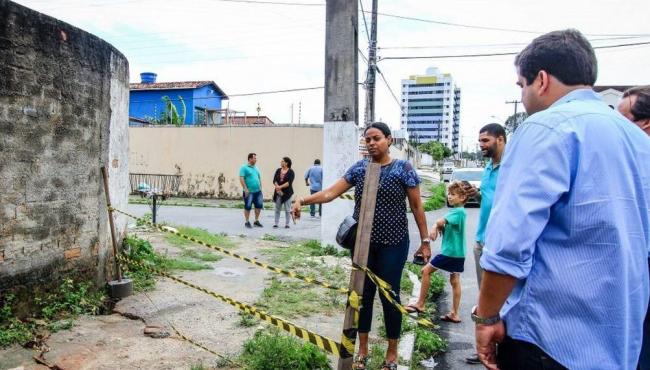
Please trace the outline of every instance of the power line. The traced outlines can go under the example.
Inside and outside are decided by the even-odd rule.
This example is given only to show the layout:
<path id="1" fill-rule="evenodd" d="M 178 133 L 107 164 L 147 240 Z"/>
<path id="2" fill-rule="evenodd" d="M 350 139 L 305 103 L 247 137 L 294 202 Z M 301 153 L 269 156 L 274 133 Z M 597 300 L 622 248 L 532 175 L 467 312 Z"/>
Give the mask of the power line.
<path id="1" fill-rule="evenodd" d="M 378 47 L 378 49 L 385 50 L 415 49 L 435 49 L 454 48 L 487 47 L 492 47 L 525 46 L 530 43 L 524 42 L 513 42 L 511 43 L 499 43 L 477 44 L 467 44 L 445 45 L 426 45 L 404 46 L 386 46 Z M 603 38 L 589 39 L 590 42 L 603 41 L 623 40 L 628 39 L 637 39 L 646 37 L 644 36 L 624 36 L 622 37 L 611 37 Z"/>
<path id="2" fill-rule="evenodd" d="M 276 90 L 256 92 L 247 93 L 233 94 L 228 95 L 228 97 L 238 97 L 260 95 L 264 95 L 280 93 L 284 93 L 293 92 L 314 90 L 323 89 L 323 85 L 318 87 L 313 87 L 297 88 L 280 90 Z M 159 99 L 151 99 L 149 100 L 136 100 L 130 102 L 132 103 L 142 103 L 163 102 Z M 223 99 L 223 96 L 210 96 L 206 97 L 198 97 L 191 99 L 194 100 L 222 99 Z M 183 99 L 170 99 L 170 101 L 180 101 Z M 174 93 L 170 93 L 171 96 Z"/>
<path id="3" fill-rule="evenodd" d="M 388 82 L 384 75 L 378 67 L 377 69 L 377 71 L 381 77 L 396 103 L 401 109 L 401 104 L 399 100 L 394 92 L 388 83 Z"/>
<path id="4" fill-rule="evenodd" d="M 446 55 L 424 56 L 402 56 L 384 57 L 380 60 L 394 60 L 417 59 L 435 59 L 458 58 L 467 58 L 482 57 L 503 56 L 516 55 L 520 52 L 497 52 L 499 53 L 467 54 Z M 593 47 L 593 49 L 607 49 L 625 47 L 643 45 L 649 45 L 650 42 L 639 42 L 637 43 L 618 44 L 614 45 L 598 46 Z"/>
<path id="5" fill-rule="evenodd" d="M 428 19 L 385 13 L 376 13 L 380 15 L 387 17 L 421 22 L 441 25 L 446 26 L 458 27 L 485 30 L 507 32 L 531 34 L 543 34 L 547 32 L 543 31 L 539 31 L 516 29 L 473 25 L 457 23 Z M 587 36 L 650 36 L 650 34 L 583 34 Z"/>
<path id="6" fill-rule="evenodd" d="M 365 11 L 363 7 L 363 1 L 361 0 L 359 0 L 359 2 L 361 9 L 362 17 L 366 32 L 366 34 L 369 44 L 370 42 L 370 34 L 367 23 L 365 13 Z"/>

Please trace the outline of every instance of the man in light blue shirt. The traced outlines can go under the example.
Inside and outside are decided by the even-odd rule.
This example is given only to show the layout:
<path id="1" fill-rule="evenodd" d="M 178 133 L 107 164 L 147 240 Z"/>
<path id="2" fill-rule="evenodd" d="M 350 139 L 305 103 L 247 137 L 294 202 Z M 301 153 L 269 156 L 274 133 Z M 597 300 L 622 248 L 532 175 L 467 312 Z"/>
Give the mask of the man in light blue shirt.
<path id="1" fill-rule="evenodd" d="M 530 116 L 512 137 L 503 157 L 481 263 L 484 271 L 478 306 L 473 310 L 479 356 L 486 366 L 503 370 L 516 369 L 635 369 L 641 347 L 642 327 L 649 296 L 647 257 L 650 236 L 650 139 L 604 103 L 590 88 L 596 81 L 597 67 L 595 54 L 590 44 L 577 30 L 555 31 L 538 37 L 516 57 L 518 84 L 522 89 L 522 102 Z"/>
<path id="2" fill-rule="evenodd" d="M 313 194 L 318 192 L 322 190 L 322 181 L 323 173 L 320 160 L 315 158 L 314 165 L 307 170 L 305 174 L 305 181 L 306 185 L 310 187 L 310 193 Z M 310 213 L 311 217 L 315 217 L 315 204 L 310 204 Z M 322 215 L 322 204 L 318 204 L 318 212 L 320 218 Z"/>

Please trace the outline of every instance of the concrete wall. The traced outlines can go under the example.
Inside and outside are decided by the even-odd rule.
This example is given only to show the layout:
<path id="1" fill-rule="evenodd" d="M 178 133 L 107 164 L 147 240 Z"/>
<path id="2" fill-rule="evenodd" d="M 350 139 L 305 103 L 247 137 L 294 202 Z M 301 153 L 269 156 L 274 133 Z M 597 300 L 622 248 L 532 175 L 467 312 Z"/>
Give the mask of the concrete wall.
<path id="1" fill-rule="evenodd" d="M 110 45 L 98 38 L 62 22 L 6 0 L 0 0 L 0 153 L 0 281 L 0 292 L 7 288 L 30 293 L 69 274 L 93 278 L 99 285 L 111 275 L 108 223 L 101 177 L 99 168 L 103 165 L 109 168 L 112 197 L 115 205 L 123 208 L 127 202 L 128 146 L 128 63 L 125 57 Z M 118 217 L 119 234 L 125 230 L 125 220 Z"/>
<path id="2" fill-rule="evenodd" d="M 238 175 L 240 166 L 246 163 L 248 152 L 257 152 L 258 164 L 262 175 L 264 196 L 270 199 L 273 188 L 272 182 L 274 171 L 279 167 L 282 156 L 290 156 L 297 179 L 294 183 L 294 188 L 299 196 L 310 193 L 303 180 L 305 171 L 311 166 L 316 158 L 323 159 L 323 125 L 273 125 L 271 126 L 255 126 L 175 127 L 129 127 L 130 140 L 129 169 L 134 173 L 169 174 L 182 173 L 183 177 L 180 192 L 192 196 L 229 197 L 241 197 L 241 189 Z"/>

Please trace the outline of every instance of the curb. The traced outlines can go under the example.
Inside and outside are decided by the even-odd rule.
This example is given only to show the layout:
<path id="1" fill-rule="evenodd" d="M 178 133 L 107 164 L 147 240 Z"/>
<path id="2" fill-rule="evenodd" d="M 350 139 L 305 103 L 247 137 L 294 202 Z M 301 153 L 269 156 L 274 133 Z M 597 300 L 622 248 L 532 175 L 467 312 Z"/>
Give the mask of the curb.
<path id="1" fill-rule="evenodd" d="M 415 341 L 415 332 L 408 332 L 401 338 L 398 347 L 398 354 L 399 358 L 409 362 L 411 362 Z M 421 284 L 416 275 L 410 271 L 407 271 L 408 276 L 413 284 L 413 288 L 410 296 L 407 302 L 410 303 L 418 299 Z M 399 365 L 397 370 L 407 370 L 410 368 L 407 366 Z"/>

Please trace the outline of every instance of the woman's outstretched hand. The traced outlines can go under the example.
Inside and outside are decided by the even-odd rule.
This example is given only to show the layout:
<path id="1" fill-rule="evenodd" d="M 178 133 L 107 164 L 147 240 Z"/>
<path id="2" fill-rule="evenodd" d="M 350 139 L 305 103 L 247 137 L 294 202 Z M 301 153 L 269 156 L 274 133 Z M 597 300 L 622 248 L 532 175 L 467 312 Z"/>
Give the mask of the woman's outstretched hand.
<path id="1" fill-rule="evenodd" d="M 302 204 L 301 200 L 296 200 L 293 204 L 292 208 L 291 213 L 294 219 L 294 224 L 296 220 L 300 219 L 300 216 Z"/>

